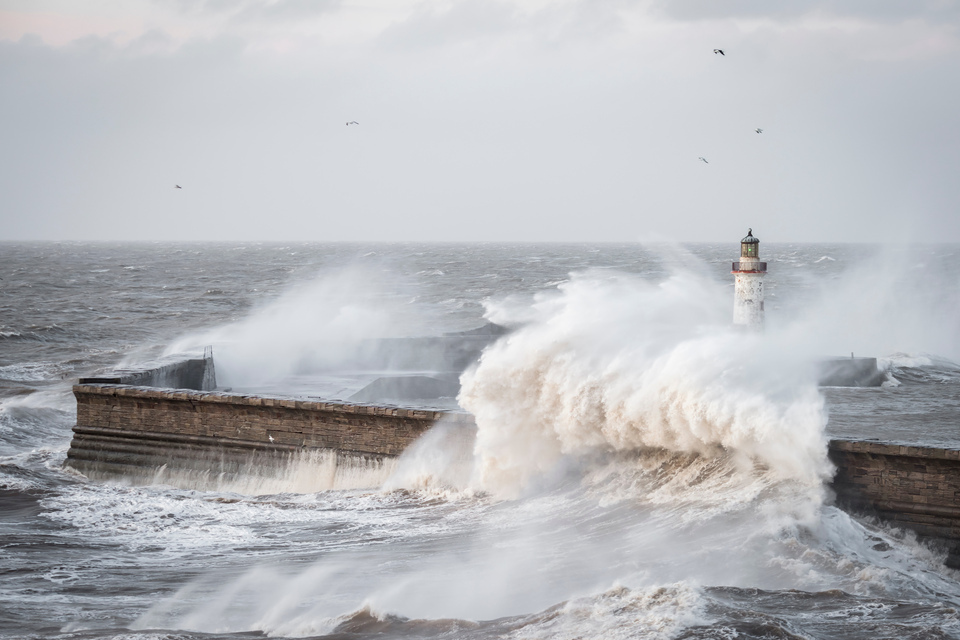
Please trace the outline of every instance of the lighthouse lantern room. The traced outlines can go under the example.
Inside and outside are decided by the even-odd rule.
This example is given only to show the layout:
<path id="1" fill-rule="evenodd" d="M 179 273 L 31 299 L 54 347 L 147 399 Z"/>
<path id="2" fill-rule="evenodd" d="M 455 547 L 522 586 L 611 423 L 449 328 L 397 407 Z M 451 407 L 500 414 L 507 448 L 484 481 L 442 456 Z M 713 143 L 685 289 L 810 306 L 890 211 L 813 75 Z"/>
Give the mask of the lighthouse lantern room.
<path id="1" fill-rule="evenodd" d="M 732 263 L 732 272 L 735 278 L 734 324 L 758 330 L 762 329 L 764 321 L 764 303 L 763 280 L 767 267 L 767 262 L 759 262 L 759 239 L 752 235 L 752 229 L 748 229 L 748 235 L 741 240 L 741 252 L 740 261 Z"/>

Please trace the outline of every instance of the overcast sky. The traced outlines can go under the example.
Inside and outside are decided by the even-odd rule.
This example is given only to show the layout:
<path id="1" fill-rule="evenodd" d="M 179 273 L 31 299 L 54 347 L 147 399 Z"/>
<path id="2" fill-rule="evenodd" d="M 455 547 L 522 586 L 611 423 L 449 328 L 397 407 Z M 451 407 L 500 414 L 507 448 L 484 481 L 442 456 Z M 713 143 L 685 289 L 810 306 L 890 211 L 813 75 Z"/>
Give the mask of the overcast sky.
<path id="1" fill-rule="evenodd" d="M 960 0 L 823 0 L 646 0 L 424 0 L 0 0 L 0 240 L 269 240 L 632 241 L 636 240 L 735 241 L 750 227 L 764 241 L 960 240 Z"/>

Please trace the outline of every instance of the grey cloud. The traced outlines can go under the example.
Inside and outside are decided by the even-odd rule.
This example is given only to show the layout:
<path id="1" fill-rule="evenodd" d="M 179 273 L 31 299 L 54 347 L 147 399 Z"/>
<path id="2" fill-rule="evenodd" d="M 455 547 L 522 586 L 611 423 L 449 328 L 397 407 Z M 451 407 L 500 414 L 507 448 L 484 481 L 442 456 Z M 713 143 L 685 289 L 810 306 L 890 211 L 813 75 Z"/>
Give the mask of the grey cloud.
<path id="1" fill-rule="evenodd" d="M 523 19 L 512 6 L 504 2 L 481 0 L 467 0 L 454 3 L 440 10 L 431 5 L 421 4 L 409 18 L 391 25 L 380 36 L 381 43 L 389 47 L 412 48 L 425 48 L 450 43 L 464 43 L 490 36 L 499 36 L 519 28 Z"/>
<path id="2" fill-rule="evenodd" d="M 623 22 L 620 13 L 624 8 L 636 4 L 636 0 L 613 0 L 609 1 L 589 0 L 559 4 L 549 4 L 539 10 L 527 13 L 518 9 L 515 3 L 484 0 L 461 0 L 451 3 L 424 3 L 409 17 L 390 26 L 380 35 L 380 43 L 389 48 L 419 49 L 450 44 L 459 44 L 516 37 L 548 44 L 603 38 L 617 32 L 623 31 Z"/>
<path id="3" fill-rule="evenodd" d="M 540 25 L 543 30 L 550 34 L 553 42 L 564 42 L 602 39 L 611 35 L 624 32 L 624 25 L 621 13 L 637 4 L 637 0 L 581 0 L 574 3 L 566 4 L 548 5 L 542 10 L 531 17 L 531 23 Z"/>
<path id="4" fill-rule="evenodd" d="M 895 0 L 796 0 L 789 2 L 770 2 L 766 0 L 732 0 L 721 2 L 714 0 L 655 0 L 652 6 L 658 12 L 678 20 L 691 21 L 731 18 L 768 18 L 787 20 L 815 12 L 823 12 L 831 15 L 860 18 L 873 21 L 899 21 L 916 18 L 944 21 L 953 21 L 960 17 L 960 3 L 950 0 L 918 0 L 911 2 Z"/>
<path id="5" fill-rule="evenodd" d="M 326 14 L 336 10 L 342 5 L 342 0 L 173 0 L 158 0 L 159 4 L 175 7 L 180 13 L 198 15 L 202 14 L 222 16 L 231 20 L 241 22 L 288 22 L 311 18 Z"/>

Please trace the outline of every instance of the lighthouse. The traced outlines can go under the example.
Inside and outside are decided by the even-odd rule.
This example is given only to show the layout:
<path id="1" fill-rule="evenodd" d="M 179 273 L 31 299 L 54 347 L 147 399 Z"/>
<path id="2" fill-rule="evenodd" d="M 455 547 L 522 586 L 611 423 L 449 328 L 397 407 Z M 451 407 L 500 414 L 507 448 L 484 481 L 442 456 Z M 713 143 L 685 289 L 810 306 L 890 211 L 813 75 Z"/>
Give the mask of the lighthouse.
<path id="1" fill-rule="evenodd" d="M 759 260 L 759 239 L 752 235 L 752 229 L 748 229 L 748 235 L 741 240 L 741 255 L 739 261 L 732 263 L 732 272 L 735 278 L 734 324 L 757 330 L 763 329 L 764 317 L 764 303 L 763 280 L 768 264 Z"/>

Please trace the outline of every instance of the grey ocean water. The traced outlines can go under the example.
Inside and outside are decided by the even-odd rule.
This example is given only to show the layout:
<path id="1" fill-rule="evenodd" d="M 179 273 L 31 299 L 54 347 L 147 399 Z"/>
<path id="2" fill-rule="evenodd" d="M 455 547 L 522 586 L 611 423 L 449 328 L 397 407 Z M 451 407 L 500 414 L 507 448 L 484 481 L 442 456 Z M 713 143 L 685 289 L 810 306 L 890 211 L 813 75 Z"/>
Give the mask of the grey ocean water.
<path id="1" fill-rule="evenodd" d="M 729 262 L 737 257 L 737 240 L 725 245 L 265 244 L 0 244 L 0 638 L 205 638 L 296 637 L 365 638 L 960 638 L 960 574 L 944 567 L 939 552 L 919 544 L 908 534 L 849 516 L 831 505 L 821 447 L 829 436 L 960 447 L 960 315 L 960 246 L 938 245 L 894 249 L 857 245 L 760 245 L 768 267 L 766 336 L 739 336 L 723 326 L 733 309 Z M 477 328 L 490 319 L 524 329 L 490 349 L 481 367 L 466 377 L 461 403 L 481 420 L 473 481 L 447 477 L 442 424 L 376 488 L 345 491 L 246 493 L 95 483 L 62 469 L 76 414 L 70 385 L 82 375 L 212 343 L 222 386 L 344 399 L 382 372 L 363 370 L 356 359 L 367 339 L 431 336 Z M 888 379 L 881 389 L 814 389 L 803 361 L 852 353 L 879 357 Z"/>

